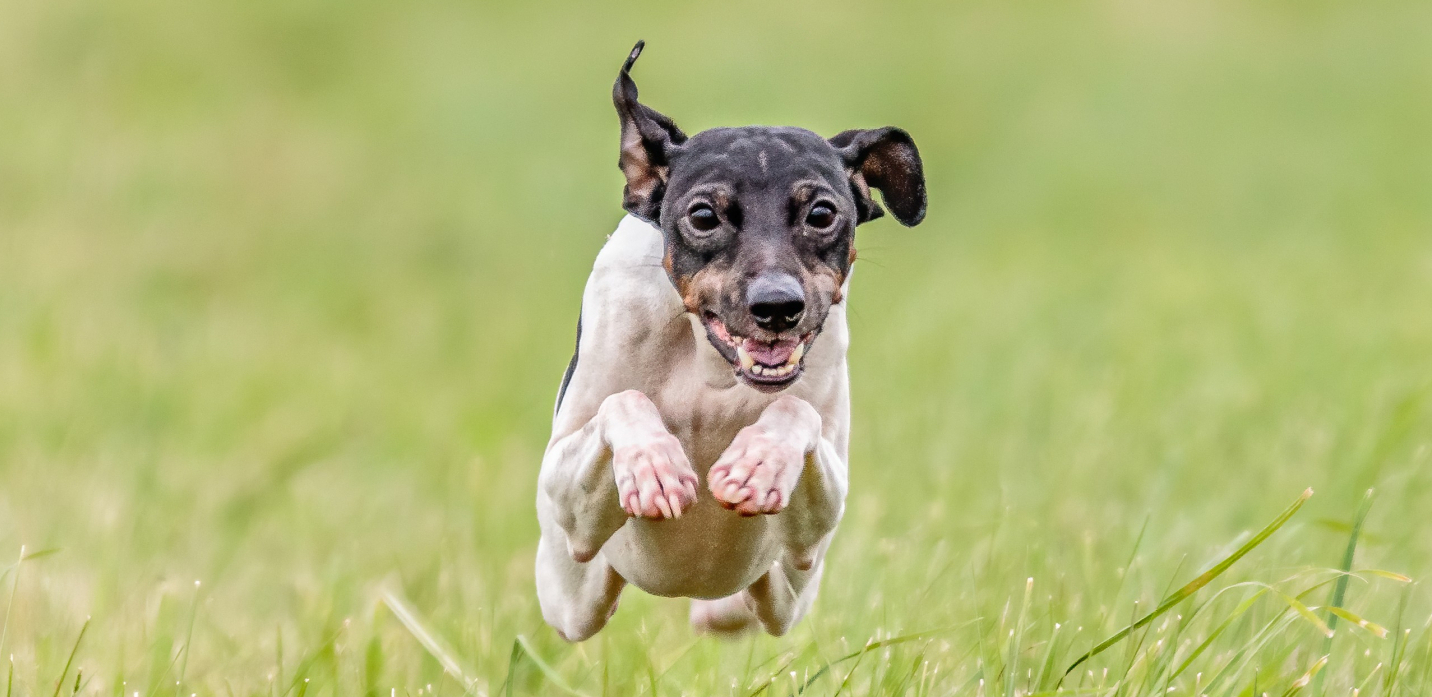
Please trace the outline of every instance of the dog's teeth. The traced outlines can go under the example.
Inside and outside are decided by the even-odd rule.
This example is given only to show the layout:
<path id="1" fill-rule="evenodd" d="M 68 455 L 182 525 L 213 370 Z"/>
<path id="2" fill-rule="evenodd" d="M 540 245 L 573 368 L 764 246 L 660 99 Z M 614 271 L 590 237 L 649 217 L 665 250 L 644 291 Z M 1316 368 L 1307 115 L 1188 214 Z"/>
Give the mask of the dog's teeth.
<path id="1" fill-rule="evenodd" d="M 793 366 L 799 363 L 805 351 L 805 344 L 801 343 L 795 348 L 787 362 L 787 365 Z"/>
<path id="2" fill-rule="evenodd" d="M 737 345 L 737 351 L 739 362 L 744 370 L 751 371 L 755 365 L 754 358 L 745 350 L 743 346 Z"/>

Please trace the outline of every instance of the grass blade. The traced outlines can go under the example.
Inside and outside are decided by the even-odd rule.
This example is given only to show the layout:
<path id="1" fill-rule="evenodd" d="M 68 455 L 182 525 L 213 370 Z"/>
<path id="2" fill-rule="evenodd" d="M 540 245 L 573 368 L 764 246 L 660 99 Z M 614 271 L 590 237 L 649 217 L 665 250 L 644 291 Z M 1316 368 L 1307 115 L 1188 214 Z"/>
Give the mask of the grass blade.
<path id="1" fill-rule="evenodd" d="M 182 693 L 182 686 L 186 676 L 188 663 L 191 651 L 193 631 L 200 595 L 201 582 L 196 579 L 194 594 L 183 651 L 183 658 L 175 688 L 175 697 L 180 697 Z"/>
<path id="2" fill-rule="evenodd" d="M 1355 575 L 1370 575 L 1385 578 L 1402 583 L 1411 583 L 1412 579 L 1405 575 L 1379 569 L 1363 569 L 1352 573 Z"/>
<path id="3" fill-rule="evenodd" d="M 452 650 L 434 633 L 425 626 L 415 612 L 392 586 L 381 589 L 380 596 L 384 603 L 418 641 L 443 667 L 447 672 L 470 692 L 475 684 L 472 671 L 465 671 Z"/>
<path id="4" fill-rule="evenodd" d="M 22 560 L 24 561 L 28 561 L 41 558 L 55 554 L 63 550 L 61 548 L 49 548 L 23 555 Z"/>
<path id="5" fill-rule="evenodd" d="M 521 648 L 529 660 L 533 663 L 549 682 L 564 692 L 575 697 L 587 697 L 585 694 L 568 685 L 561 677 L 554 668 L 544 661 L 531 645 L 525 636 L 519 634 L 515 637 L 515 641 Z"/>
<path id="6" fill-rule="evenodd" d="M 87 618 L 80 630 L 60 676 L 56 683 L 53 697 L 58 697 L 61 691 L 69 671 L 91 620 Z"/>
<path id="7" fill-rule="evenodd" d="M 1270 589 L 1265 584 L 1253 595 L 1246 599 L 1235 608 L 1224 620 L 1179 666 L 1170 676 L 1170 680 L 1174 679 L 1183 673 L 1208 649 L 1210 645 L 1240 617 L 1245 613 Z"/>
<path id="8" fill-rule="evenodd" d="M 1056 648 L 1062 624 L 1056 623 L 1051 634 L 1047 648 L 1045 657 L 1041 664 L 1041 668 L 1037 679 L 1033 687 L 1034 690 L 1042 690 L 1050 675 L 1053 670 L 1056 654 Z"/>
<path id="9" fill-rule="evenodd" d="M 1144 626 L 1185 600 L 1202 588 L 1263 542 L 1286 523 L 1306 502 L 1313 494 L 1313 489 L 1307 489 L 1293 504 L 1256 535 L 1230 555 L 1161 602 L 1154 610 L 1113 635 L 1076 660 L 1066 671 L 1065 676 L 1074 671 L 1079 665 L 1114 645 L 1134 631 Z"/>
<path id="10" fill-rule="evenodd" d="M 1329 614 L 1327 622 L 1329 629 L 1335 629 L 1338 616 L 1336 611 L 1342 607 L 1349 579 L 1348 573 L 1352 566 L 1362 527 L 1373 500 L 1374 490 L 1370 488 L 1366 493 L 1355 516 L 1339 570 L 1345 574 L 1338 579 L 1333 589 L 1327 608 Z M 1314 694 L 1325 695 L 1325 675 L 1320 674 L 1314 687 Z M 1324 643 L 1323 650 L 1324 655 L 1331 655 L 1333 637 L 1330 633 Z"/>
<path id="11" fill-rule="evenodd" d="M 1025 592 L 1016 624 L 1015 633 L 1011 638 L 1007 653 L 1005 672 L 1006 676 L 1006 683 L 1004 693 L 1006 697 L 1014 697 L 1019 655 L 1019 648 L 1023 639 L 1024 623 L 1031 597 L 1034 580 L 1031 576 L 1027 580 Z"/>
<path id="12" fill-rule="evenodd" d="M 308 672 L 318 660 L 322 658 L 324 652 L 332 648 L 349 627 L 346 621 L 324 641 L 311 651 L 297 664 L 291 677 L 288 686 L 278 697 L 286 697 L 298 687 L 300 694 L 304 691 L 309 680 L 307 676 Z"/>
<path id="13" fill-rule="evenodd" d="M 1309 608 L 1295 598 L 1273 587 L 1273 593 L 1298 614 L 1315 626 L 1326 639 L 1331 639 L 1334 634 L 1333 630 Z"/>
<path id="14" fill-rule="evenodd" d="M 1357 626 L 1370 632 L 1379 638 L 1386 638 L 1389 630 L 1375 623 L 1369 621 L 1349 611 L 1336 607 L 1329 607 L 1328 610 L 1334 615 L 1350 622 Z"/>
<path id="15" fill-rule="evenodd" d="M 1297 618 L 1285 617 L 1287 610 L 1281 610 L 1254 638 L 1238 649 L 1204 687 L 1200 694 L 1214 694 L 1222 681 L 1241 673 L 1250 661 L 1276 636 L 1293 624 Z"/>
<path id="16" fill-rule="evenodd" d="M 17 594 L 21 566 L 26 558 L 24 544 L 20 548 L 19 556 L 14 566 L 15 574 L 12 584 L 12 590 L 7 605 L 3 625 L 0 625 L 0 651 L 2 651 L 8 634 L 8 624 L 16 592 Z"/>
<path id="17" fill-rule="evenodd" d="M 520 645 L 515 639 L 509 657 L 507 675 L 501 690 L 504 697 L 513 697 L 513 680 L 516 668 L 520 660 L 522 654 L 522 650 Z"/>
<path id="18" fill-rule="evenodd" d="M 883 640 L 867 642 L 863 648 L 827 663 L 810 676 L 799 689 L 797 694 L 801 694 L 823 675 L 830 671 L 834 666 L 849 660 L 855 659 L 871 651 L 885 647 L 928 638 L 960 629 L 982 620 L 982 618 L 977 618 L 961 624 L 933 630 L 908 634 Z"/>
<path id="19" fill-rule="evenodd" d="M 1329 655 L 1324 655 L 1302 676 L 1291 684 L 1289 688 L 1283 693 L 1283 697 L 1291 697 L 1309 684 L 1315 675 L 1319 675 L 1321 670 L 1328 663 Z"/>

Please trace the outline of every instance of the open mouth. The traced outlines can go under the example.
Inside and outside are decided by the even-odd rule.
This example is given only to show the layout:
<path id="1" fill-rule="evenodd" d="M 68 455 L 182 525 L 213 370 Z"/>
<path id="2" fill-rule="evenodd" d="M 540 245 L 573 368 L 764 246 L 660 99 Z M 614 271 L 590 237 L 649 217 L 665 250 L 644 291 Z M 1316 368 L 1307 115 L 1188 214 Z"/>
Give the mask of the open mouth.
<path id="1" fill-rule="evenodd" d="M 724 323 L 714 313 L 705 312 L 702 318 L 711 342 L 734 367 L 739 377 L 758 387 L 783 387 L 793 382 L 800 375 L 803 368 L 802 360 L 815 335 L 815 331 L 796 337 L 780 337 L 774 341 L 763 341 L 730 333 Z"/>

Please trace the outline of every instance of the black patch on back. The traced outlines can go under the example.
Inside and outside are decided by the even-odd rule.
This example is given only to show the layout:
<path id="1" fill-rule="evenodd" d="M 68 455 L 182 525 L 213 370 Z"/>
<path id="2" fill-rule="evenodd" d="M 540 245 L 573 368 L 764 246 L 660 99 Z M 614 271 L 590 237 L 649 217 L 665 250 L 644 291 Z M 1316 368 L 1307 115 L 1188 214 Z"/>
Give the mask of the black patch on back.
<path id="1" fill-rule="evenodd" d="M 574 349 L 573 355 L 566 369 L 560 386 L 554 411 L 554 417 L 559 412 L 565 393 L 572 378 L 578 363 L 578 357 L 580 346 L 582 328 L 581 317 L 581 313 L 579 308 L 579 315 L 576 330 L 576 345 Z"/>

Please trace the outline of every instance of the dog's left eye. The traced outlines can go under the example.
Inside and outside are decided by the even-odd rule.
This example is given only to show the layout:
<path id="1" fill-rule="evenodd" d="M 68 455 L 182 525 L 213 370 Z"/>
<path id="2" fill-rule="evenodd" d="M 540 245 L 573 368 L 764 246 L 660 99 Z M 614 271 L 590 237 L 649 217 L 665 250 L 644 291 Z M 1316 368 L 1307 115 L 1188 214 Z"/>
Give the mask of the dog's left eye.
<path id="1" fill-rule="evenodd" d="M 691 209 L 688 216 L 692 226 L 699 231 L 708 232 L 714 229 L 720 225 L 719 217 L 712 208 L 704 204 L 698 204 Z"/>
<path id="2" fill-rule="evenodd" d="M 819 229 L 824 229 L 830 227 L 835 221 L 836 216 L 835 212 L 829 205 L 822 203 L 817 203 L 808 213 L 806 219 L 806 223 L 812 227 Z"/>

